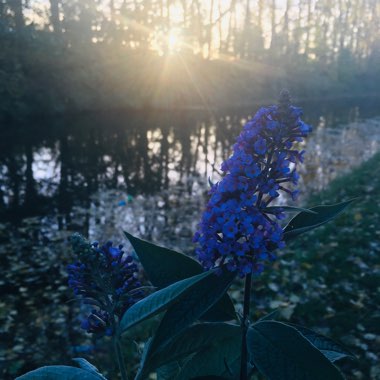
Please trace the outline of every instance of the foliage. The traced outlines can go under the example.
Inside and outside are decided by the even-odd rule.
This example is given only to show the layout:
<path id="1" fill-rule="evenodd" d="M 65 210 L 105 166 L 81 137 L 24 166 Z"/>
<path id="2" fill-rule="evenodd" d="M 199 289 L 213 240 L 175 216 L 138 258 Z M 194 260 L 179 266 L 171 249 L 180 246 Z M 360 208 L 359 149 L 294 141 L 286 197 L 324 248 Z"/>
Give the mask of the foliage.
<path id="1" fill-rule="evenodd" d="M 298 281 L 302 281 L 306 278 L 316 278 L 315 282 L 306 289 L 306 299 L 300 302 L 294 310 L 301 322 L 307 320 L 311 312 L 323 315 L 325 322 L 312 321 L 314 326 L 319 326 L 324 332 L 333 334 L 333 338 L 339 338 L 361 359 L 356 362 L 355 370 L 346 362 L 347 369 L 353 372 L 353 377 L 376 378 L 380 373 L 378 362 L 379 351 L 378 346 L 379 325 L 378 304 L 380 300 L 377 288 L 380 283 L 378 257 L 379 252 L 378 203 L 377 198 L 379 191 L 379 153 L 355 170 L 348 176 L 339 178 L 325 191 L 310 198 L 312 203 L 323 202 L 327 199 L 335 201 L 342 197 L 353 197 L 360 194 L 360 198 L 334 223 L 303 237 L 290 248 L 299 262 Z M 313 242 L 312 247 L 305 254 L 303 247 L 308 246 Z M 329 306 L 324 302 L 329 299 Z"/>
<path id="2" fill-rule="evenodd" d="M 268 309 L 268 286 L 271 300 L 270 305 L 271 310 L 278 309 L 279 318 L 293 321 L 299 324 L 306 324 L 318 331 L 341 341 L 359 358 L 354 362 L 342 360 L 342 368 L 348 379 L 369 378 L 378 378 L 380 369 L 378 363 L 379 352 L 378 343 L 378 307 L 379 297 L 376 288 L 379 284 L 378 259 L 379 248 L 377 243 L 379 232 L 377 226 L 379 207 L 376 198 L 380 188 L 379 177 L 379 153 L 348 175 L 339 177 L 325 190 L 310 197 L 308 201 L 312 204 L 340 201 L 339 199 L 360 196 L 335 222 L 300 236 L 290 243 L 285 254 L 281 257 L 275 271 L 265 273 L 256 283 L 256 316 L 261 317 Z"/>

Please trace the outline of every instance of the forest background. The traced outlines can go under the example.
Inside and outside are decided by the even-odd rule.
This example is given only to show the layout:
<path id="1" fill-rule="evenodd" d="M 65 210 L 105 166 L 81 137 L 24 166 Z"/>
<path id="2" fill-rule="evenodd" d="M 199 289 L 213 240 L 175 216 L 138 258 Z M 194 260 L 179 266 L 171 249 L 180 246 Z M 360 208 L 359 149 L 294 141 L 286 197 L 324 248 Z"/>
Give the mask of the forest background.
<path id="1" fill-rule="evenodd" d="M 129 107 L 140 108 L 144 107 L 202 109 L 249 106 L 255 103 L 273 99 L 281 87 L 287 87 L 300 99 L 372 96 L 378 93 L 378 81 L 380 69 L 380 3 L 375 0 L 341 0 L 332 2 L 327 0 L 212 0 L 208 1 L 190 0 L 28 0 L 1 0 L 0 5 L 0 70 L 1 122 L 8 124 L 15 120 L 27 120 L 36 115 Z"/>

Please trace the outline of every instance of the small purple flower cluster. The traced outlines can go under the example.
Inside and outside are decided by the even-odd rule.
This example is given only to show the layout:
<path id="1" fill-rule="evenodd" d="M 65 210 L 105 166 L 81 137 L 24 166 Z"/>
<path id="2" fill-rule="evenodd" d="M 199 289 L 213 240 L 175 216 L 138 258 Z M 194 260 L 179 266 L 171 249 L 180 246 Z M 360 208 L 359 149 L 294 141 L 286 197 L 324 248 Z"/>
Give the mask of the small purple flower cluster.
<path id="1" fill-rule="evenodd" d="M 131 256 L 125 254 L 123 250 L 123 246 L 114 247 L 111 241 L 101 246 L 96 242 L 92 244 L 88 243 L 80 234 L 74 234 L 71 238 L 73 249 L 79 258 L 77 262 L 68 265 L 67 269 L 69 277 L 68 284 L 73 289 L 74 294 L 82 298 L 83 303 L 92 305 L 95 307 L 85 321 L 82 321 L 81 327 L 90 333 L 111 336 L 114 332 L 115 324 L 125 311 L 144 296 L 144 292 L 140 289 L 141 285 L 137 277 L 138 269 Z"/>
<path id="2" fill-rule="evenodd" d="M 279 105 L 260 109 L 253 118 L 244 127 L 233 148 L 233 155 L 222 164 L 221 170 L 226 174 L 220 182 L 212 186 L 210 193 L 210 199 L 194 237 L 199 246 L 196 250 L 197 255 L 205 269 L 225 265 L 229 271 L 237 271 L 242 277 L 250 273 L 261 273 L 264 267 L 264 263 L 275 259 L 273 249 L 285 247 L 282 238 L 282 228 L 276 220 L 286 217 L 280 208 L 267 208 L 272 201 L 279 196 L 280 191 L 287 193 L 295 200 L 299 191 L 285 187 L 286 182 L 297 186 L 299 176 L 296 170 L 296 164 L 303 161 L 304 152 L 294 148 L 294 144 L 301 141 L 312 129 L 301 120 L 301 109 L 291 106 L 288 92 L 282 92 Z"/>

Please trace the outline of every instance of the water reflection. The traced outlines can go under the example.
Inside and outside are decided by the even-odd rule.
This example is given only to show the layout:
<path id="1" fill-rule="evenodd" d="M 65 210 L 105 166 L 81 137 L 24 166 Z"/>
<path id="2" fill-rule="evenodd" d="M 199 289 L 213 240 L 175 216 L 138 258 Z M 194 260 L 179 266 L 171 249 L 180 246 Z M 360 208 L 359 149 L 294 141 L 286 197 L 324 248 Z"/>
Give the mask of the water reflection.
<path id="1" fill-rule="evenodd" d="M 200 178 L 205 185 L 208 177 L 218 180 L 220 163 L 230 154 L 233 141 L 240 131 L 242 124 L 251 116 L 247 110 L 230 110 L 227 114 L 203 114 L 187 111 L 164 112 L 152 111 L 143 113 L 135 111 L 73 115 L 58 120 L 36 121 L 30 126 L 15 126 L 3 132 L 2 147 L 0 158 L 0 216 L 6 220 L 50 213 L 59 215 L 58 223 L 61 229 L 71 225 L 73 207 L 90 207 L 92 195 L 104 189 L 119 189 L 133 196 L 155 194 L 179 184 L 184 185 L 189 193 L 193 191 L 191 183 L 196 178 Z M 318 190 L 324 187 L 333 177 L 372 155 L 378 148 L 377 120 L 364 124 L 358 121 L 363 115 L 355 105 L 342 110 L 338 108 L 308 112 L 310 123 L 317 127 L 307 143 L 308 157 L 304 171 L 304 187 L 312 186 Z M 339 127 L 338 121 L 345 123 L 345 127 Z"/>
<path id="2" fill-rule="evenodd" d="M 305 190 L 316 191 L 322 190 L 334 178 L 347 172 L 372 156 L 380 149 L 380 118 L 374 118 L 362 121 L 355 121 L 348 124 L 332 127 L 327 124 L 325 119 L 322 117 L 318 125 L 306 143 L 308 153 L 305 161 L 305 165 L 302 169 L 303 186 Z"/>
<path id="3" fill-rule="evenodd" d="M 115 115 L 105 114 L 72 116 L 44 126 L 32 125 L 29 130 L 22 126 L 15 129 L 15 138 L 4 145 L 0 158 L 0 215 L 3 221 L 19 222 L 24 217 L 43 215 L 50 218 L 59 230 L 79 230 L 86 235 L 93 235 L 92 224 L 104 225 L 101 217 L 91 214 L 92 209 L 102 209 L 102 215 L 109 214 L 107 208 L 118 210 L 117 202 L 106 201 L 111 193 L 121 201 L 127 194 L 137 205 L 139 198 L 144 205 L 149 205 L 148 197 L 163 197 L 162 212 L 168 212 L 168 199 L 177 193 L 181 199 L 199 197 L 198 203 L 204 202 L 202 195 L 207 189 L 208 178 L 215 182 L 220 178 L 219 166 L 231 154 L 231 147 L 243 124 L 250 116 L 247 110 L 243 114 L 241 110 L 227 115 L 200 115 L 193 112 L 150 112 L 145 115 L 130 111 Z M 315 111 L 307 121 L 314 125 L 314 131 L 306 142 L 307 155 L 305 164 L 301 168 L 301 194 L 321 190 L 334 178 L 366 160 L 379 149 L 380 130 L 378 118 L 363 120 L 358 106 L 345 108 L 343 112 Z M 156 208 L 151 205 L 138 209 L 137 215 L 152 213 Z M 113 226 L 114 231 L 121 226 L 121 222 Z M 152 237 L 152 233 L 141 232 L 148 237 Z M 145 228 L 150 231 L 144 219 Z"/>

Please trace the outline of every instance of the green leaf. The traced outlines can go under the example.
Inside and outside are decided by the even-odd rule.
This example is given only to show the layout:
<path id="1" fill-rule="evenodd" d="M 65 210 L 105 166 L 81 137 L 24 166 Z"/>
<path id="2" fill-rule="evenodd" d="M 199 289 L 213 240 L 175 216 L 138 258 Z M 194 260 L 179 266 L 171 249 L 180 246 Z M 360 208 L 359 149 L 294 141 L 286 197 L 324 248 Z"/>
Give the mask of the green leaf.
<path id="1" fill-rule="evenodd" d="M 240 327 L 236 325 L 220 322 L 215 323 L 203 323 L 192 326 L 188 328 L 173 339 L 162 349 L 157 351 L 152 354 L 149 360 L 145 362 L 145 367 L 139 370 L 143 373 L 148 373 L 152 371 L 156 368 L 160 367 L 169 362 L 176 361 L 200 350 L 215 345 L 219 345 L 221 341 L 231 338 L 240 333 Z"/>
<path id="2" fill-rule="evenodd" d="M 152 294 L 133 305 L 124 314 L 120 323 L 120 331 L 123 332 L 129 328 L 159 313 L 174 303 L 179 301 L 180 298 L 183 297 L 186 292 L 192 289 L 197 283 L 206 278 L 211 277 L 215 278 L 216 276 L 215 271 L 209 271 L 177 282 Z"/>
<path id="3" fill-rule="evenodd" d="M 263 211 L 271 212 L 272 211 L 276 211 L 280 209 L 284 211 L 291 212 L 302 212 L 314 214 L 317 214 L 317 212 L 313 211 L 314 210 L 299 207 L 289 206 L 270 206 L 265 208 L 264 207 Z"/>
<path id="4" fill-rule="evenodd" d="M 57 380 L 55 379 L 64 380 L 96 380 L 105 379 L 100 375 L 80 368 L 68 366 L 58 365 L 56 366 L 47 366 L 39 368 L 33 371 L 27 373 L 15 379 L 18 380 Z"/>
<path id="5" fill-rule="evenodd" d="M 308 209 L 316 213 L 315 214 L 311 214 L 307 212 L 301 212 L 294 217 L 288 224 L 284 229 L 284 240 L 288 241 L 305 232 L 309 231 L 318 227 L 326 223 L 342 213 L 345 208 L 351 203 L 357 198 L 333 205 L 316 206 Z"/>
<path id="6" fill-rule="evenodd" d="M 171 380 L 175 378 L 181 370 L 180 364 L 177 362 L 172 362 L 160 367 L 157 371 L 157 380 Z"/>
<path id="7" fill-rule="evenodd" d="M 162 346 L 172 337 L 181 332 L 188 326 L 197 320 L 213 305 L 221 298 L 231 285 L 236 276 L 236 272 L 230 272 L 225 270 L 220 274 L 214 274 L 201 280 L 193 286 L 191 290 L 187 292 L 181 300 L 168 309 L 161 322 L 155 334 L 154 341 L 157 346 Z"/>
<path id="8" fill-rule="evenodd" d="M 280 322 L 270 321 L 262 321 L 251 326 L 248 331 L 247 338 L 247 345 L 251 360 L 260 372 L 270 380 L 302 380 L 306 379 L 311 380 L 340 380 L 344 378 L 338 369 L 314 346 L 299 332 L 294 328 Z"/>
<path id="9" fill-rule="evenodd" d="M 83 358 L 73 358 L 72 360 L 76 362 L 79 366 L 81 368 L 88 371 L 93 373 L 97 375 L 102 379 L 104 380 L 106 379 L 95 366 Z"/>
<path id="10" fill-rule="evenodd" d="M 173 338 L 185 330 L 191 324 L 197 320 L 214 304 L 220 299 L 230 286 L 236 275 L 237 274 L 227 271 L 223 271 L 222 273 L 205 278 L 197 283 L 194 287 L 183 296 L 180 301 L 168 309 L 161 322 L 149 347 L 149 352 L 146 357 L 146 361 L 142 366 L 140 370 L 141 374 L 136 376 L 136 380 L 141 378 L 145 375 L 145 371 L 149 370 L 150 360 L 154 355 L 158 355 L 160 351 L 167 348 Z"/>
<path id="11" fill-rule="evenodd" d="M 294 328 L 298 331 L 311 343 L 318 349 L 332 362 L 334 362 L 343 358 L 348 357 L 355 360 L 355 355 L 343 346 L 330 338 L 327 337 L 312 330 L 305 327 L 288 323 L 284 323 Z"/>
<path id="12" fill-rule="evenodd" d="M 126 232 L 124 232 L 137 254 L 149 278 L 153 285 L 159 288 L 165 287 L 183 279 L 194 276 L 203 272 L 202 266 L 195 260 L 183 254 L 167 248 L 161 247 L 147 241 L 137 238 Z M 232 301 L 226 293 L 220 301 L 211 308 L 203 317 L 204 320 L 213 321 L 224 321 L 236 319 L 236 313 Z"/>
<path id="13" fill-rule="evenodd" d="M 153 285 L 159 288 L 163 288 L 186 278 L 199 274 L 203 272 L 201 265 L 195 260 L 183 254 L 170 249 L 159 246 L 147 241 L 138 238 L 124 231 L 124 233 L 132 245 L 144 268 L 149 278 Z"/>
<path id="14" fill-rule="evenodd" d="M 176 380 L 188 380 L 196 378 L 208 377 L 214 376 L 214 378 L 220 377 L 224 379 L 237 379 L 240 369 L 241 332 L 240 327 L 235 325 L 236 326 L 231 327 L 231 335 L 223 337 L 215 341 L 216 344 L 207 347 L 191 357 L 183 367 L 181 372 L 177 376 Z"/>
<path id="15" fill-rule="evenodd" d="M 180 360 L 171 362 L 160 367 L 157 371 L 157 380 L 171 380 L 176 379 L 182 368 L 188 359 L 189 358 L 187 358 Z"/>
<path id="16" fill-rule="evenodd" d="M 258 320 L 258 321 L 273 320 L 277 319 L 277 318 L 279 314 L 279 309 L 277 309 L 265 315 Z"/>

